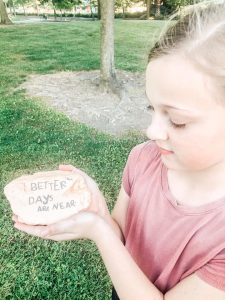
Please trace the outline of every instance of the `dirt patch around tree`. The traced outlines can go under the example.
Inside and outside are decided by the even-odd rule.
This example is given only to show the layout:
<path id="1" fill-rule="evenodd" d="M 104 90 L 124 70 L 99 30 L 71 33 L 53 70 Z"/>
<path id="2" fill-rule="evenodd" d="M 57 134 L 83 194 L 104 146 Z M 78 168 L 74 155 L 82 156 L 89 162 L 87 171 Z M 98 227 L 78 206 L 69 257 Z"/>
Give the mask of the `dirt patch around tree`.
<path id="1" fill-rule="evenodd" d="M 86 124 L 100 131 L 118 136 L 125 134 L 132 131 L 142 134 L 144 133 L 151 120 L 150 112 L 148 108 L 149 102 L 145 94 L 145 73 L 134 73 L 122 71 L 117 71 L 117 77 L 124 88 L 124 92 L 121 100 L 116 94 L 100 91 L 99 86 L 99 71 L 82 71 L 78 72 L 61 72 L 53 74 L 41 75 L 33 75 L 29 77 L 27 81 L 19 87 L 26 90 L 27 95 L 40 98 L 49 105 L 64 113 L 73 120 Z"/>

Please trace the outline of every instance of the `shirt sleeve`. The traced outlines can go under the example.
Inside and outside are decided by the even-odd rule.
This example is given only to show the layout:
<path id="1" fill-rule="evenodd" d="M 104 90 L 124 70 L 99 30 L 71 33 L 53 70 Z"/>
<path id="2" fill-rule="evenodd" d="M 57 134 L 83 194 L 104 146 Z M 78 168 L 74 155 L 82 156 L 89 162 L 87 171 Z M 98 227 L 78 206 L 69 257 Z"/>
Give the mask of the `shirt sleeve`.
<path id="1" fill-rule="evenodd" d="M 135 177 L 137 166 L 137 162 L 142 149 L 144 147 L 144 143 L 136 146 L 132 149 L 128 157 L 128 159 L 124 169 L 123 174 L 122 181 L 123 187 L 126 193 L 130 196 L 131 194 L 131 187 Z"/>
<path id="2" fill-rule="evenodd" d="M 197 271 L 196 272 L 197 276 L 209 284 L 217 288 L 225 291 L 225 249 L 224 249 L 212 259 L 205 265 L 202 267 Z"/>

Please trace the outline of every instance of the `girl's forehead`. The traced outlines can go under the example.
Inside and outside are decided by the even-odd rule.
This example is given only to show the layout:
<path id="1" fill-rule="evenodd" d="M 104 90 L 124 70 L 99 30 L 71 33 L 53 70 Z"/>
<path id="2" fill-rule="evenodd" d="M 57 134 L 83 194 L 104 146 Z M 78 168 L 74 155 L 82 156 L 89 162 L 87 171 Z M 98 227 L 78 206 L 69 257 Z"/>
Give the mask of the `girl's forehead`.
<path id="1" fill-rule="evenodd" d="M 179 56 L 165 56 L 152 61 L 148 64 L 146 72 L 146 93 L 150 100 L 158 104 L 167 105 L 182 105 L 188 108 L 192 107 L 199 110 L 208 109 L 217 104 L 213 96 L 213 89 L 212 80 L 186 59 Z"/>
<path id="2" fill-rule="evenodd" d="M 169 76 L 167 77 L 174 80 L 174 76 L 180 75 L 179 78 L 175 78 L 180 80 L 185 79 L 185 81 L 191 82 L 193 80 L 197 79 L 202 81 L 206 79 L 207 75 L 200 71 L 191 61 L 186 58 L 181 56 L 182 55 L 167 55 L 156 59 L 149 62 L 146 73 L 147 73 L 147 76 L 151 75 L 155 77 L 158 73 L 159 76 Z"/>

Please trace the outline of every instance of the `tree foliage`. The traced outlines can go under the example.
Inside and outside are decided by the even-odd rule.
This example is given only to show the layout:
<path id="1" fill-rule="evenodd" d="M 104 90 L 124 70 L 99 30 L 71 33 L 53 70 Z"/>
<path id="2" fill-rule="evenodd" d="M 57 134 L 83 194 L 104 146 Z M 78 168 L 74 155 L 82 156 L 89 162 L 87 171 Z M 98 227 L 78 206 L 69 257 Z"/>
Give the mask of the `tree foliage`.
<path id="1" fill-rule="evenodd" d="M 128 7 L 132 6 L 133 2 L 132 0 L 115 0 L 115 7 L 120 8 L 124 7 Z"/>
<path id="2" fill-rule="evenodd" d="M 176 10 L 176 9 L 181 7 L 183 6 L 190 5 L 196 3 L 196 0 L 167 0 L 165 1 L 164 1 L 166 6 L 168 6 L 172 9 L 170 10 Z"/>
<path id="3" fill-rule="evenodd" d="M 40 1 L 41 5 L 43 5 L 47 3 L 51 3 L 52 4 L 54 8 L 62 10 L 62 9 L 66 9 L 70 10 L 71 9 L 75 6 L 77 5 L 81 5 L 83 2 L 80 0 L 42 0 Z"/>
<path id="4" fill-rule="evenodd" d="M 141 2 L 138 0 L 115 0 L 115 8 L 125 8 L 132 7 L 132 5 L 134 5 L 136 3 Z"/>
<path id="5" fill-rule="evenodd" d="M 34 0 L 13 0 L 14 5 L 19 6 L 25 7 L 24 6 L 34 2 Z"/>

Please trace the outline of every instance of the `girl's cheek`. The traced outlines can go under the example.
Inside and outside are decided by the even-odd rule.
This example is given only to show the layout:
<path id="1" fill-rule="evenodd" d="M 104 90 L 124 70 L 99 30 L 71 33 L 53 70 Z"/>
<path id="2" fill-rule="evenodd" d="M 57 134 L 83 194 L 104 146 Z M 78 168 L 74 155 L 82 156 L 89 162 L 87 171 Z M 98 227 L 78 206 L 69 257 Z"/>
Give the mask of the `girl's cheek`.
<path id="1" fill-rule="evenodd" d="M 181 142 L 182 142 L 182 139 L 188 137 L 189 137 L 188 131 L 187 133 L 184 129 L 173 129 L 169 131 L 168 135 L 170 140 L 175 140 Z"/>

